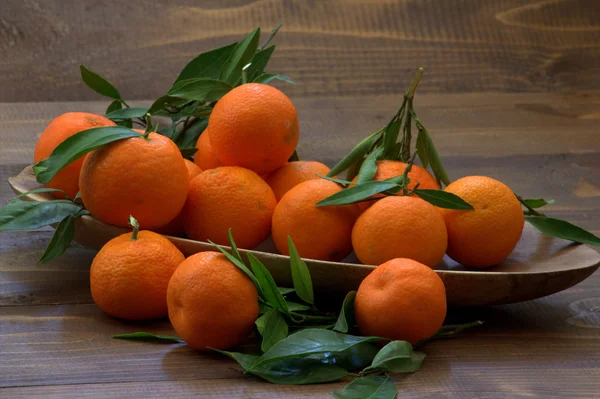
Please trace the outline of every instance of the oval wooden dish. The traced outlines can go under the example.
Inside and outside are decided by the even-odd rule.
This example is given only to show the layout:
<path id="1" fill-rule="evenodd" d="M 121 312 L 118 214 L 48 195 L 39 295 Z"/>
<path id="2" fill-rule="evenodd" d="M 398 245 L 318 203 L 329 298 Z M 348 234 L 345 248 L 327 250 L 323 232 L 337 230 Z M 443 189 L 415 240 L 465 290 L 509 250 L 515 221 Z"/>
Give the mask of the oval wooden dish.
<path id="1" fill-rule="evenodd" d="M 445 283 L 449 306 L 479 306 L 505 304 L 529 300 L 549 295 L 566 289 L 586 279 L 600 266 L 600 254 L 591 248 L 543 235 L 526 223 L 522 238 L 512 255 L 501 264 L 485 270 L 473 270 L 458 264 L 446 257 L 436 270 Z M 357 289 L 361 281 L 373 270 L 374 266 L 351 263 L 340 263 L 310 260 L 305 260 L 310 270 L 315 290 L 333 296 L 343 295 L 349 291 Z M 77 219 L 75 241 L 87 247 L 98 250 L 110 239 L 129 230 L 102 223 L 90 215 Z M 288 257 L 270 252 L 273 247 L 268 241 L 253 251 L 240 250 L 244 253 L 251 252 L 261 260 L 272 274 L 279 286 L 292 286 Z M 35 179 L 30 165 L 17 176 L 9 178 L 9 184 L 18 195 L 40 186 Z M 202 251 L 215 250 L 211 244 L 177 237 L 168 237 L 186 256 Z M 53 199 L 47 194 L 32 194 L 23 198 L 31 200 L 47 201 Z"/>

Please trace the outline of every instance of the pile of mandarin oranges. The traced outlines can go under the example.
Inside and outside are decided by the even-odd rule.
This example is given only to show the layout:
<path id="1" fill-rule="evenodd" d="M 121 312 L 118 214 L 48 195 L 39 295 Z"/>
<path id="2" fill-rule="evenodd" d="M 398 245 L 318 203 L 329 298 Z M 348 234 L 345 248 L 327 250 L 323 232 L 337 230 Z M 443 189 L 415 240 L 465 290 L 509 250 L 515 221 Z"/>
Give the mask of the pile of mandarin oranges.
<path id="1" fill-rule="evenodd" d="M 179 336 L 195 349 L 204 350 L 207 346 L 225 349 L 240 343 L 251 331 L 259 314 L 258 294 L 253 282 L 221 253 L 208 251 L 186 257 L 164 236 L 178 236 L 227 246 L 229 229 L 239 248 L 252 249 L 271 237 L 278 252 L 288 256 L 288 236 L 292 239 L 301 258 L 339 263 L 353 252 L 361 263 L 378 266 L 360 285 L 355 302 L 356 321 L 362 334 L 417 342 L 434 334 L 443 323 L 446 312 L 446 296 L 443 282 L 433 270 L 446 254 L 461 264 L 482 269 L 499 263 L 511 253 L 521 236 L 524 220 L 520 204 L 510 189 L 499 181 L 483 176 L 462 177 L 444 189 L 462 198 L 476 209 L 467 211 L 439 208 L 414 195 L 380 195 L 348 205 L 316 206 L 318 202 L 344 189 L 339 183 L 322 178 L 331 171 L 325 164 L 312 160 L 290 161 L 300 138 L 298 115 L 292 101 L 276 87 L 249 82 L 230 91 L 215 104 L 204 132 L 200 136 L 193 161 L 184 158 L 176 145 L 167 137 L 153 132 L 104 145 L 62 169 L 47 186 L 64 190 L 72 199 L 78 192 L 84 207 L 100 222 L 123 227 L 135 226 L 133 231 L 112 239 L 99 251 L 91 267 L 91 293 L 98 306 L 112 317 L 134 320 L 168 317 Z M 89 128 L 116 125 L 102 116 L 74 111 L 55 118 L 40 136 L 35 149 L 35 163 L 44 159 L 66 138 Z M 409 173 L 409 188 L 440 189 L 438 182 L 424 167 L 414 164 Z M 399 161 L 379 160 L 374 180 L 383 180 L 404 174 L 407 164 Z"/>

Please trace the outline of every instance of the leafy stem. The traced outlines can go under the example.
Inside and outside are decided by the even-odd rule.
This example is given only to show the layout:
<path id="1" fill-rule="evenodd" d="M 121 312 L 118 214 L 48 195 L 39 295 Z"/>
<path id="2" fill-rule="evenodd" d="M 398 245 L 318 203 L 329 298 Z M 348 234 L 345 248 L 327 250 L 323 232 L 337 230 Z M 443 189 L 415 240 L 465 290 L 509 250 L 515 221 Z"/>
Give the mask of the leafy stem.
<path id="1" fill-rule="evenodd" d="M 515 195 L 521 204 L 526 208 L 527 208 L 527 213 L 528 215 L 537 216 L 546 217 L 546 215 L 542 213 L 537 211 L 526 203 L 523 198 L 515 193 Z"/>
<path id="2" fill-rule="evenodd" d="M 408 161 L 407 167 L 405 169 L 403 175 L 402 187 L 403 195 L 408 195 L 408 184 L 410 180 L 409 181 L 408 175 L 410 172 L 412 168 L 417 152 L 414 152 Z"/>

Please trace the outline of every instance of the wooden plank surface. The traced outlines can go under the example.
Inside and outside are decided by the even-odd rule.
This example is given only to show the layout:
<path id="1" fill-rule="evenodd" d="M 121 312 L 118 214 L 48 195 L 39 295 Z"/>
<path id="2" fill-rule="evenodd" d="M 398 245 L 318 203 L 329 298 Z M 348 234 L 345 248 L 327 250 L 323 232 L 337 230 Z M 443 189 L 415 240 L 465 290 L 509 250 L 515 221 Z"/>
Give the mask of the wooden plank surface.
<path id="1" fill-rule="evenodd" d="M 295 387 L 268 384 L 241 374 L 234 362 L 211 354 L 199 354 L 182 345 L 156 345 L 113 340 L 111 334 L 144 330 L 159 333 L 174 333 L 166 320 L 146 323 L 122 323 L 103 314 L 94 304 L 89 293 L 88 269 L 95 252 L 76 245 L 60 258 L 42 266 L 36 263 L 51 235 L 50 229 L 31 232 L 17 232 L 0 235 L 0 388 L 0 397 L 217 397 L 306 398 L 327 397 L 333 389 L 341 389 L 343 383 Z M 471 94 L 419 95 L 416 103 L 437 144 L 452 177 L 476 173 L 498 177 L 523 195 L 553 197 L 558 202 L 549 213 L 568 219 L 600 234 L 600 142 L 595 138 L 600 95 L 498 94 Z M 449 316 L 451 321 L 485 320 L 484 326 L 454 339 L 434 342 L 423 348 L 428 357 L 422 369 L 415 374 L 394 377 L 403 397 L 556 398 L 596 398 L 600 371 L 600 319 L 599 272 L 570 290 L 539 300 L 495 308 L 453 310 Z M 301 120 L 300 154 L 333 164 L 363 135 L 378 128 L 394 110 L 400 98 L 397 94 L 360 98 L 294 98 Z M 35 138 L 52 117 L 69 110 L 101 112 L 106 102 L 59 102 L 45 103 L 0 104 L 0 178 L 4 181 L 30 163 Z M 0 203 L 4 203 L 13 195 L 5 183 L 0 186 Z"/>
<path id="2" fill-rule="evenodd" d="M 275 42 L 278 46 L 269 69 L 291 76 L 300 83 L 289 91 L 298 96 L 391 94 L 402 91 L 418 66 L 426 67 L 430 76 L 422 82 L 420 92 L 576 92 L 600 90 L 600 3 L 596 0 L 503 0 L 485 1 L 463 0 L 444 1 L 432 0 L 311 1 L 301 0 L 189 0 L 153 1 L 3 0 L 0 5 L 0 102 L 26 101 L 91 100 L 99 97 L 80 82 L 78 66 L 83 63 L 115 83 L 127 99 L 151 99 L 162 95 L 186 62 L 198 53 L 235 41 L 259 25 L 266 31 L 281 22 L 285 25 Z"/>

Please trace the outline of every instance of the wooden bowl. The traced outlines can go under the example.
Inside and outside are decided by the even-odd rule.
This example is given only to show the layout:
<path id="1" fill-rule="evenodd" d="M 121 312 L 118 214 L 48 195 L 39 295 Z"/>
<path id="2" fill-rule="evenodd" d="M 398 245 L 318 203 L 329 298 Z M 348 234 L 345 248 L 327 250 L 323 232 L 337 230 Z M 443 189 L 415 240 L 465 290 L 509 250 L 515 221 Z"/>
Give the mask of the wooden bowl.
<path id="1" fill-rule="evenodd" d="M 446 257 L 436 269 L 446 285 L 448 304 L 453 307 L 494 305 L 512 303 L 534 299 L 564 290 L 586 279 L 600 266 L 600 254 L 591 248 L 541 234 L 527 223 L 516 250 L 502 264 L 483 270 L 473 270 L 459 264 Z M 306 259 L 316 291 L 332 296 L 339 296 L 357 288 L 362 280 L 373 270 L 374 266 L 351 263 L 326 262 Z M 129 230 L 106 224 L 90 216 L 83 216 L 76 221 L 75 241 L 87 247 L 98 250 L 109 240 Z M 262 261 L 272 274 L 278 285 L 292 287 L 289 265 L 289 257 L 269 252 L 274 246 L 268 242 L 251 251 L 241 250 L 242 253 L 251 252 Z M 40 186 L 35 179 L 30 165 L 17 176 L 9 178 L 9 184 L 18 195 Z M 215 248 L 209 243 L 167 236 L 186 256 Z M 23 198 L 30 200 L 47 201 L 53 198 L 47 194 L 31 194 Z"/>

